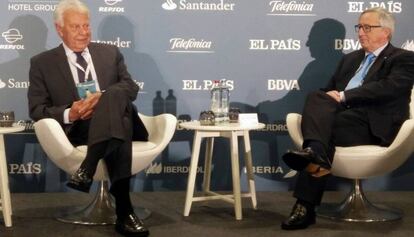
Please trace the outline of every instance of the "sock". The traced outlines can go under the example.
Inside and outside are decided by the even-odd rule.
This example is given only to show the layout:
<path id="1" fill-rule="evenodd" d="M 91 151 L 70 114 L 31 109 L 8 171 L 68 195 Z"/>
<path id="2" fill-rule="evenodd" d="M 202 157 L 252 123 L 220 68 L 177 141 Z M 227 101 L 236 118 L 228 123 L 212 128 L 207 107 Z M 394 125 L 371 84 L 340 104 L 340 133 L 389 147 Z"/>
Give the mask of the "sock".
<path id="1" fill-rule="evenodd" d="M 115 182 L 111 185 L 110 192 L 114 197 L 115 199 L 116 208 L 116 212 L 117 218 L 122 220 L 123 219 L 130 214 L 134 212 L 131 201 L 129 192 L 130 190 L 130 177 L 122 179 L 121 179 Z"/>
<path id="2" fill-rule="evenodd" d="M 80 167 L 86 170 L 91 174 L 93 175 L 95 173 L 99 160 L 103 158 L 111 153 L 121 145 L 123 141 L 119 139 L 112 139 L 98 143 L 95 144 L 88 147 L 87 155 L 86 156 Z"/>
<path id="3" fill-rule="evenodd" d="M 96 168 L 100 159 L 104 157 L 106 150 L 107 145 L 107 141 L 103 141 L 105 142 L 98 143 L 88 147 L 88 149 L 86 157 L 82 163 L 81 164 L 80 168 L 87 170 L 90 174 L 94 174 L 96 170 Z"/>
<path id="4" fill-rule="evenodd" d="M 297 199 L 297 202 L 295 203 L 303 205 L 307 210 L 308 212 L 313 213 L 315 212 L 315 205 L 312 203 L 301 199 Z"/>

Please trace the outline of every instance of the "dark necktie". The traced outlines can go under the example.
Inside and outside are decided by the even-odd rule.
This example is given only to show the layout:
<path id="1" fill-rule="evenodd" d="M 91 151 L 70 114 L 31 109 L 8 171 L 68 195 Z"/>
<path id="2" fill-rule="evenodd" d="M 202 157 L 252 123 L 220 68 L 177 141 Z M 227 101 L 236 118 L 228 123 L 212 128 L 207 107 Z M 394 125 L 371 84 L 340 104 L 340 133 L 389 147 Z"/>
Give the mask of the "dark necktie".
<path id="1" fill-rule="evenodd" d="M 375 58 L 375 55 L 371 53 L 367 55 L 362 65 L 359 70 L 349 82 L 345 89 L 346 90 L 352 89 L 360 86 L 362 83 L 372 63 Z"/>
<path id="2" fill-rule="evenodd" d="M 82 52 L 75 52 L 76 56 L 77 56 L 76 63 L 80 65 L 84 70 L 81 70 L 81 69 L 77 67 L 78 77 L 80 83 L 86 82 L 85 81 L 85 72 L 87 68 L 87 63 L 83 56 L 82 57 Z"/>

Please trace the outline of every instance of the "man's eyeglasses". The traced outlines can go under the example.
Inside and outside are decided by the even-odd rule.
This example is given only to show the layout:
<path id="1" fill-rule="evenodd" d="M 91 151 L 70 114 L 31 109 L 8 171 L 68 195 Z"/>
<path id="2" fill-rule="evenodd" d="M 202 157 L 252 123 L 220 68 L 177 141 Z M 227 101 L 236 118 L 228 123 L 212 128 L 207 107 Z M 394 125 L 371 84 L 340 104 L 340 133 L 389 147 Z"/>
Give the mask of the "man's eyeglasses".
<path id="1" fill-rule="evenodd" d="M 383 26 L 377 25 L 364 25 L 358 24 L 354 26 L 355 28 L 355 32 L 358 33 L 361 28 L 362 28 L 365 33 L 367 33 L 371 31 L 373 27 L 374 28 L 379 28 Z"/>

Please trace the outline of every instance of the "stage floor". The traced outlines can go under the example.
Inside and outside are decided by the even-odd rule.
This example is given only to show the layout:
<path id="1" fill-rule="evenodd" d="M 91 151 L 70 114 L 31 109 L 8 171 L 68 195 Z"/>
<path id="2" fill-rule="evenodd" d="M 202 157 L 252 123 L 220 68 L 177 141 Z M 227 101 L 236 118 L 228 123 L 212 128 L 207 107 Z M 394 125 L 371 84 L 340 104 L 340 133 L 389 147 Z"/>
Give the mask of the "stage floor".
<path id="1" fill-rule="evenodd" d="M 145 221 L 150 231 L 152 237 L 170 237 L 174 236 L 181 237 L 240 237 L 244 236 L 277 237 L 288 236 L 292 237 L 323 236 L 398 236 L 405 237 L 414 235 L 414 192 L 366 192 L 367 196 L 372 202 L 391 205 L 404 211 L 404 218 L 398 221 L 381 223 L 353 223 L 337 222 L 318 218 L 317 223 L 306 230 L 300 231 L 284 231 L 280 229 L 280 222 L 286 218 L 294 201 L 290 192 L 258 192 L 258 210 L 252 210 L 249 200 L 243 200 L 243 221 L 235 221 L 232 205 L 221 201 L 202 202 L 193 204 L 189 217 L 182 217 L 185 196 L 185 192 L 145 192 L 132 194 L 133 204 L 148 208 L 153 212 L 150 218 Z M 78 193 L 13 193 L 12 197 L 13 213 L 13 227 L 9 228 L 4 227 L 3 219 L 0 217 L 0 237 L 24 237 L 29 236 L 33 237 L 88 236 L 116 236 L 112 226 L 86 226 L 62 223 L 54 219 L 54 215 L 61 207 L 74 206 L 86 204 L 93 195 Z M 332 202 L 341 200 L 345 193 L 341 192 L 327 192 L 324 197 L 324 201 Z"/>

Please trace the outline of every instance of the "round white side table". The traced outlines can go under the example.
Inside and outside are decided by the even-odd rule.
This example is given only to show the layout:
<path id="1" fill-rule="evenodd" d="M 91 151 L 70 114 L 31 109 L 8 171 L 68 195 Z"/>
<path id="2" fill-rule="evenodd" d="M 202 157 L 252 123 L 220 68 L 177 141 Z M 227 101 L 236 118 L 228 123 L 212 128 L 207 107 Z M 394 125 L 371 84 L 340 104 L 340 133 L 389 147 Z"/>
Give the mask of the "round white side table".
<path id="1" fill-rule="evenodd" d="M 0 209 L 3 213 L 5 225 L 7 227 L 12 227 L 12 211 L 10 194 L 8 176 L 7 162 L 6 155 L 5 151 L 4 134 L 23 131 L 25 127 L 23 126 L 13 124 L 13 127 L 0 127 Z"/>
<path id="2" fill-rule="evenodd" d="M 219 125 L 209 126 L 201 125 L 199 121 L 192 121 L 180 123 L 180 127 L 195 131 L 189 173 L 184 212 L 184 216 L 188 216 L 193 202 L 219 199 L 234 204 L 235 216 L 237 220 L 242 220 L 241 197 L 250 197 L 251 199 L 253 208 L 256 209 L 257 204 L 252 164 L 252 159 L 249 132 L 251 130 L 261 129 L 266 126 L 262 123 L 246 126 L 242 126 L 237 123 L 230 123 Z M 225 137 L 230 139 L 231 151 L 231 165 L 233 185 L 233 194 L 227 195 L 220 194 L 210 190 L 211 165 L 214 141 L 214 137 Z M 201 143 L 202 138 L 207 138 L 205 158 L 205 170 L 203 180 L 203 196 L 194 197 L 194 192 L 197 169 Z M 245 193 L 241 193 L 240 182 L 239 160 L 238 141 L 238 136 L 242 136 L 244 140 L 245 160 L 247 175 L 247 180 L 249 192 Z"/>

